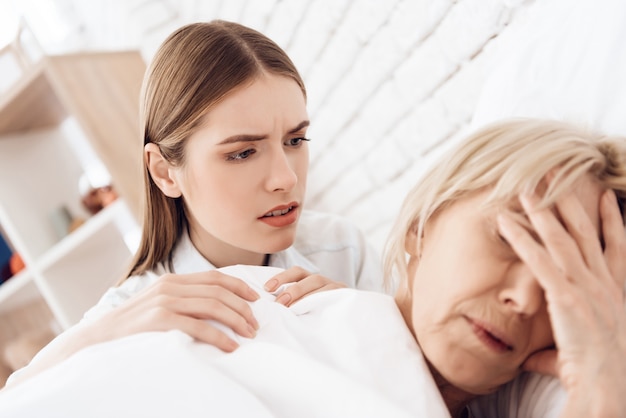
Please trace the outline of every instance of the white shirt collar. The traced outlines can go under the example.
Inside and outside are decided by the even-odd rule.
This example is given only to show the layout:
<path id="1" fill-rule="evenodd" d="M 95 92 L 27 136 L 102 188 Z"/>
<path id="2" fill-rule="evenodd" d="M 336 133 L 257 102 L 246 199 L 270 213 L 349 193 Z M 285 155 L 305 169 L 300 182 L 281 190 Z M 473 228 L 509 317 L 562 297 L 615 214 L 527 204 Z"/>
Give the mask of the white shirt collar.
<path id="1" fill-rule="evenodd" d="M 173 254 L 173 273 L 180 274 L 185 274 L 217 269 L 210 262 L 203 257 L 193 244 L 187 232 L 181 235 L 175 247 Z"/>
<path id="2" fill-rule="evenodd" d="M 185 274 L 216 269 L 216 267 L 203 257 L 193 244 L 188 233 L 184 233 L 179 239 L 173 254 L 173 263 L 174 273 L 179 274 Z M 298 266 L 308 271 L 313 274 L 319 273 L 320 269 L 308 259 L 291 246 L 285 250 L 275 253 L 270 256 L 269 265 L 275 267 L 286 269 L 293 266 Z"/>

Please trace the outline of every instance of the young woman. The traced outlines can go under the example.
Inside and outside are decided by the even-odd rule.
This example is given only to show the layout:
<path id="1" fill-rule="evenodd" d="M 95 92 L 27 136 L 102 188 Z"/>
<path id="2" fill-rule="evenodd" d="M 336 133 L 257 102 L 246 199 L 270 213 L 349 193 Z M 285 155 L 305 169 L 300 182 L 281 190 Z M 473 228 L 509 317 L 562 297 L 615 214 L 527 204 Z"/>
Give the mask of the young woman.
<path id="1" fill-rule="evenodd" d="M 142 94 L 141 116 L 143 127 L 144 155 L 145 209 L 142 240 L 127 278 L 108 292 L 77 327 L 63 334 L 41 352 L 31 364 L 10 379 L 9 385 L 36 372 L 86 346 L 145 331 L 178 329 L 225 351 L 233 351 L 239 345 L 219 328 L 204 320 L 213 319 L 247 338 L 255 335 L 258 324 L 247 302 L 257 300 L 258 294 L 242 281 L 214 269 L 235 264 L 276 266 L 287 270 L 267 282 L 266 289 L 278 293 L 277 302 L 287 306 L 309 293 L 346 286 L 372 290 L 383 290 L 377 259 L 360 232 L 339 217 L 303 211 L 308 164 L 306 90 L 298 71 L 284 51 L 261 33 L 236 23 L 214 21 L 184 26 L 169 36 L 158 50 L 146 73 Z"/>
<path id="2" fill-rule="evenodd" d="M 518 120 L 494 124 L 470 136 L 436 164 L 407 196 L 387 246 L 387 272 L 397 272 L 400 282 L 395 298 L 381 293 L 342 289 L 310 295 L 287 308 L 274 302 L 274 296 L 262 290 L 261 267 L 235 266 L 223 270 L 242 277 L 262 295 L 251 304 L 262 325 L 255 339 L 232 335 L 243 347 L 228 354 L 178 331 L 138 334 L 88 348 L 37 377 L 0 394 L 0 415 L 16 417 L 47 416 L 81 417 L 91 413 L 106 416 L 201 417 L 211 413 L 223 417 L 308 417 L 331 416 L 370 417 L 484 417 L 484 399 L 527 369 L 557 375 L 566 391 L 558 409 L 561 417 L 621 417 L 626 407 L 626 310 L 624 287 L 626 280 L 626 240 L 623 205 L 626 196 L 626 138 L 594 135 L 554 121 Z M 506 411 L 491 416 L 518 416 L 516 411 Z M 536 412 L 524 416 L 557 416 Z"/>

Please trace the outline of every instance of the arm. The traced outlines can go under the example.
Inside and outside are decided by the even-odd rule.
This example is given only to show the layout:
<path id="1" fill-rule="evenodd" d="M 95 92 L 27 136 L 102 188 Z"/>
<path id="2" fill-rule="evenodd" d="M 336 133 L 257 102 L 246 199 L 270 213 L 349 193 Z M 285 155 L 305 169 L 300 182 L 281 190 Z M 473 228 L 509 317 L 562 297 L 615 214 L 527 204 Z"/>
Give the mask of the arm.
<path id="1" fill-rule="evenodd" d="M 544 245 L 537 243 L 524 228 L 509 218 L 499 219 L 502 234 L 507 238 L 519 256 L 531 269 L 544 290 L 556 343 L 557 351 L 544 351 L 528 359 L 526 369 L 556 374 L 567 392 L 567 397 L 561 417 L 619 417 L 626 408 L 626 314 L 624 295 L 624 282 L 626 278 L 626 237 L 614 193 L 610 191 L 603 194 L 600 203 L 600 216 L 605 246 L 603 250 L 596 231 L 577 198 L 572 194 L 563 197 L 556 204 L 562 223 L 550 209 L 535 209 L 536 198 L 532 196 L 520 199 L 529 218 Z"/>
<path id="2" fill-rule="evenodd" d="M 85 347 L 142 332 L 178 329 L 201 341 L 229 352 L 237 348 L 237 343 L 231 339 L 223 332 L 210 324 L 205 320 L 213 319 L 229 327 L 241 336 L 254 337 L 258 324 L 247 302 L 257 300 L 259 295 L 241 280 L 217 271 L 210 271 L 183 275 L 165 274 L 154 283 L 99 318 L 92 321 L 85 321 L 63 333 L 36 355 L 31 363 L 12 377 L 6 386 L 12 386 L 64 360 Z"/>

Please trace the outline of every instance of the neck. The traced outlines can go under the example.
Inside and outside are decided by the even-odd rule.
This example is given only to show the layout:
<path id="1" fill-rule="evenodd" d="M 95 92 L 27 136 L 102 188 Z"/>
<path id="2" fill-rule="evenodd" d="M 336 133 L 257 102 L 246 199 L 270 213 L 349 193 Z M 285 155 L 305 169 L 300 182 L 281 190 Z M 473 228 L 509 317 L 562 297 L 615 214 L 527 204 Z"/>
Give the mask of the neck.
<path id="1" fill-rule="evenodd" d="M 431 363 L 427 361 L 429 368 L 437 386 L 447 407 L 450 412 L 452 418 L 456 418 L 465 417 L 465 409 L 469 402 L 476 397 L 476 396 L 465 391 L 451 384 L 435 369 Z"/>
<path id="2" fill-rule="evenodd" d="M 412 300 L 410 292 L 406 284 L 401 284 L 396 292 L 395 297 L 395 302 L 404 320 L 407 327 L 411 332 L 416 340 L 417 340 L 412 322 Z"/>
<path id="3" fill-rule="evenodd" d="M 253 252 L 232 246 L 217 240 L 207 234 L 202 237 L 190 230 L 190 238 L 195 248 L 199 251 L 201 255 L 217 268 L 238 264 L 251 265 L 266 265 L 265 262 L 270 260 L 267 254 Z"/>

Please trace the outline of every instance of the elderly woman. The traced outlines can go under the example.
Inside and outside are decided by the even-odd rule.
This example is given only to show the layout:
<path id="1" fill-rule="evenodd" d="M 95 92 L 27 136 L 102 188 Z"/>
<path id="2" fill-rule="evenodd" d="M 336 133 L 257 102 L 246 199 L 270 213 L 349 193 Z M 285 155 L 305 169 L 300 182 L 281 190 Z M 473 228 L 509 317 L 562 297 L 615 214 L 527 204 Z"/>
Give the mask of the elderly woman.
<path id="1" fill-rule="evenodd" d="M 263 282 L 275 272 L 266 267 L 234 266 L 224 271 L 242 277 L 263 296 L 251 304 L 261 326 L 255 338 L 245 339 L 226 329 L 241 347 L 228 354 L 178 331 L 144 333 L 88 347 L 67 360 L 16 386 L 0 392 L 0 416 L 15 417 L 38 416 L 170 416 L 340 417 L 482 416 L 483 400 L 526 370 L 557 375 L 565 390 L 561 417 L 618 417 L 626 408 L 626 315 L 624 297 L 626 274 L 626 240 L 621 203 L 626 196 L 626 140 L 588 133 L 565 124 L 539 120 L 511 120 L 488 126 L 457 146 L 419 182 L 407 197 L 388 241 L 387 270 L 399 279 L 396 297 L 348 288 L 313 294 L 288 307 L 275 303 L 273 295 L 262 290 Z"/>
<path id="2" fill-rule="evenodd" d="M 626 314 L 624 308 L 624 283 L 626 279 L 626 245 L 623 220 L 623 201 L 626 196 L 626 141 L 585 132 L 561 123 L 537 120 L 516 120 L 491 125 L 457 146 L 409 193 L 390 239 L 387 268 L 396 268 L 402 280 L 396 299 L 406 321 L 415 336 L 453 417 L 475 396 L 489 393 L 518 375 L 524 369 L 557 375 L 567 390 L 566 417 L 621 416 L 626 388 Z"/>

